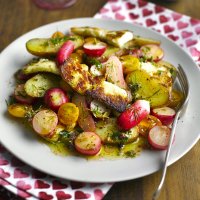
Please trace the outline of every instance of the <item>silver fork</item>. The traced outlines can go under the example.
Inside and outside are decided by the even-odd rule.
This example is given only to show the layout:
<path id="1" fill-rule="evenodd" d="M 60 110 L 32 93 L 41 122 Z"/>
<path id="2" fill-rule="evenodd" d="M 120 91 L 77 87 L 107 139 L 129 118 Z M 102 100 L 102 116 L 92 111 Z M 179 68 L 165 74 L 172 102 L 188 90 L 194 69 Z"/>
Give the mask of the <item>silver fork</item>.
<path id="1" fill-rule="evenodd" d="M 184 99 L 177 109 L 175 118 L 173 122 L 172 127 L 171 134 L 167 151 L 165 156 L 165 160 L 163 164 L 162 170 L 162 174 L 159 186 L 158 186 L 153 195 L 152 200 L 156 200 L 158 197 L 161 191 L 166 175 L 167 168 L 168 162 L 169 157 L 173 140 L 175 133 L 176 126 L 178 121 L 179 117 L 183 115 L 186 109 L 189 98 L 189 83 L 185 73 L 182 67 L 179 64 L 177 71 L 177 77 L 181 87 L 181 89 L 183 93 Z"/>

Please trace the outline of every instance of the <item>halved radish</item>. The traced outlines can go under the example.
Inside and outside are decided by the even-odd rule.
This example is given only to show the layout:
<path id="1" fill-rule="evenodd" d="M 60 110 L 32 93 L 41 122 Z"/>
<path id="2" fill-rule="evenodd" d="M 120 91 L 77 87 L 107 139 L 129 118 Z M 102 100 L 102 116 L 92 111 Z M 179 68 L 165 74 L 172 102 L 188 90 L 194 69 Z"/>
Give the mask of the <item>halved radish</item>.
<path id="1" fill-rule="evenodd" d="M 152 115 L 153 115 L 159 119 L 161 120 L 159 121 L 161 121 L 163 125 L 170 125 L 173 121 L 176 113 L 175 110 L 169 107 L 162 107 L 160 108 L 156 108 L 152 109 Z"/>
<path id="2" fill-rule="evenodd" d="M 135 126 L 142 120 L 150 113 L 150 105 L 149 101 L 143 100 L 138 100 L 134 103 L 127 109 L 118 117 L 117 122 L 120 128 L 122 128 L 124 130 L 128 130 Z"/>
<path id="3" fill-rule="evenodd" d="M 142 56 L 146 58 L 148 60 L 158 61 L 162 59 L 164 55 L 164 52 L 160 46 L 154 44 L 150 44 L 148 45 L 143 45 L 140 49 L 142 53 Z"/>
<path id="4" fill-rule="evenodd" d="M 93 41 L 92 43 L 90 42 L 86 43 L 83 46 L 83 47 L 85 54 L 90 55 L 88 56 L 98 57 L 102 55 L 105 51 L 107 46 L 106 45 L 106 44 L 102 42 L 98 42 L 94 43 Z"/>
<path id="5" fill-rule="evenodd" d="M 86 155 L 94 155 L 98 153 L 100 151 L 101 147 L 101 140 L 99 136 L 96 133 L 92 132 L 82 132 L 76 137 L 74 142 L 76 150 L 80 153 Z"/>
<path id="6" fill-rule="evenodd" d="M 58 65 L 61 65 L 67 60 L 74 50 L 74 43 L 71 41 L 69 40 L 67 41 L 62 45 L 57 54 L 57 58 L 56 58 Z"/>
<path id="7" fill-rule="evenodd" d="M 148 140 L 151 145 L 156 149 L 163 150 L 167 149 L 169 143 L 171 131 L 169 127 L 165 126 L 154 126 L 149 132 L 148 136 Z"/>
<path id="8" fill-rule="evenodd" d="M 34 130 L 40 135 L 44 137 L 47 136 L 52 133 L 52 132 L 56 127 L 58 122 L 58 118 L 56 113 L 51 110 L 45 109 L 40 111 L 33 117 L 32 124 Z"/>
<path id="9" fill-rule="evenodd" d="M 111 110 L 107 108 L 104 104 L 96 100 L 92 100 L 94 101 L 91 101 L 90 105 L 90 109 L 92 113 L 94 116 L 94 117 L 99 118 L 108 118 L 110 114 Z"/>
<path id="10" fill-rule="evenodd" d="M 55 111 L 58 111 L 59 107 L 63 104 L 67 102 L 69 102 L 69 98 L 62 89 L 58 88 L 52 88 L 50 89 L 45 92 L 44 99 L 46 105 L 50 108 Z"/>
<path id="11" fill-rule="evenodd" d="M 34 98 L 30 96 L 26 93 L 24 88 L 24 84 L 20 84 L 18 85 L 17 85 L 14 91 L 14 96 L 17 101 L 23 104 L 32 104 L 34 102 Z"/>
<path id="12" fill-rule="evenodd" d="M 128 89 L 128 87 L 124 79 L 123 70 L 122 64 L 118 57 L 114 56 L 112 56 L 106 61 L 108 62 L 104 63 L 106 70 L 106 74 L 105 74 L 107 81 L 113 83 L 123 89 Z"/>
<path id="13" fill-rule="evenodd" d="M 95 131 L 96 128 L 95 123 L 95 122 L 90 111 L 87 106 L 86 97 L 81 95 L 77 93 L 72 97 L 72 101 L 79 109 L 79 114 L 78 123 L 81 128 L 85 131 L 87 132 L 88 131 Z"/>

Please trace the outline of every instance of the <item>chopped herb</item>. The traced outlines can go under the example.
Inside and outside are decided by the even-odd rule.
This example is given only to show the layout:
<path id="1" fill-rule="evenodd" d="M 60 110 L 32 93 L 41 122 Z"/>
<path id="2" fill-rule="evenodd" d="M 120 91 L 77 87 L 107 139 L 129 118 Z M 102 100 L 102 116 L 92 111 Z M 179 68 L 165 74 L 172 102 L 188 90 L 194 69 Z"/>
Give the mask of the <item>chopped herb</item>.
<path id="1" fill-rule="evenodd" d="M 100 61 L 92 57 L 89 57 L 85 54 L 83 54 L 83 59 L 85 60 L 86 64 L 90 65 L 90 66 L 94 65 L 98 68 L 96 69 L 102 69 L 102 65 Z"/>
<path id="2" fill-rule="evenodd" d="M 68 40 L 72 40 L 72 41 L 76 40 L 76 38 L 72 36 L 63 36 L 65 37 L 61 37 L 51 38 L 47 40 L 47 41 L 43 43 L 43 46 L 47 47 L 48 46 L 54 45 L 55 46 L 62 44 L 66 41 Z"/>
<path id="3" fill-rule="evenodd" d="M 137 84 L 130 84 L 128 85 L 131 90 L 133 93 L 138 91 L 140 87 L 140 85 L 136 83 Z"/>
<path id="4" fill-rule="evenodd" d="M 125 154 L 125 156 L 132 158 L 136 156 L 136 152 L 133 150 L 129 150 L 131 151 L 126 151 Z"/>
<path id="5" fill-rule="evenodd" d="M 10 96 L 8 100 L 5 100 L 5 101 L 7 105 L 8 106 L 13 104 L 17 102 L 16 101 L 14 97 L 12 96 Z"/>

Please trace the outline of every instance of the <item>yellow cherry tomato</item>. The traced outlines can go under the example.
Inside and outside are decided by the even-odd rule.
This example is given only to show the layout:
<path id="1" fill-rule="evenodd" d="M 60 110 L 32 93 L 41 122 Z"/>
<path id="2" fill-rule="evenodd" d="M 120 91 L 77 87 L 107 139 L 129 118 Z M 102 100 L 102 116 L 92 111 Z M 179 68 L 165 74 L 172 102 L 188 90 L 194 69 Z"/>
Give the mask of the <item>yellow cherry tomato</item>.
<path id="1" fill-rule="evenodd" d="M 15 103 L 17 104 L 13 104 L 8 106 L 8 110 L 9 114 L 15 117 L 24 118 L 29 111 L 31 111 L 32 107 L 28 105 L 26 105 Z"/>
<path id="2" fill-rule="evenodd" d="M 79 110 L 77 106 L 73 103 L 65 103 L 61 105 L 58 111 L 58 118 L 61 123 L 65 124 L 67 129 L 71 129 L 75 127 L 77 121 L 79 116 Z"/>

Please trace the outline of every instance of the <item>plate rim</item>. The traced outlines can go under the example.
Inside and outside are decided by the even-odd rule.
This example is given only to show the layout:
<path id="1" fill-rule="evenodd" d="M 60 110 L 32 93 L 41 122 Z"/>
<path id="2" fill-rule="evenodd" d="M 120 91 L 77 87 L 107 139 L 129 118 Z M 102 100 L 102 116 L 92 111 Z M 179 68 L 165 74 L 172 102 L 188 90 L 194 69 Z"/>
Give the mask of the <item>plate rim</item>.
<path id="1" fill-rule="evenodd" d="M 13 41 L 6 47 L 1 51 L 0 57 L 0 61 L 1 63 L 1 59 L 4 55 L 7 49 L 8 48 L 14 44 L 16 42 L 25 36 L 39 29 L 44 28 L 50 26 L 56 26 L 56 24 L 64 23 L 70 21 L 86 20 L 99 21 L 109 21 L 106 19 L 101 19 L 91 18 L 85 17 L 87 18 L 78 18 L 63 20 L 52 22 L 48 24 L 42 25 L 38 27 L 31 30 L 17 38 Z M 191 150 L 198 141 L 200 138 L 200 132 L 198 136 L 198 137 L 192 142 L 189 148 L 188 148 L 184 151 L 179 156 L 174 159 L 170 159 L 168 165 L 168 166 L 174 163 L 184 156 L 185 154 Z M 129 25 L 133 27 L 135 26 L 150 31 L 154 34 L 159 34 L 160 36 L 165 38 L 168 42 L 173 43 L 170 39 L 160 33 L 156 32 L 153 30 L 143 26 L 136 24 L 130 24 L 132 23 L 116 20 L 109 20 L 111 21 L 115 21 L 118 23 L 124 23 Z M 159 170 L 160 169 L 156 169 L 151 172 L 152 173 L 145 174 L 147 173 L 144 173 L 141 175 L 134 178 L 130 177 L 122 178 L 115 178 L 115 180 L 109 180 L 101 181 L 100 182 L 104 182 L 122 181 L 129 180 L 142 177 L 153 173 Z M 10 152 L 15 156 L 27 164 L 28 164 L 28 166 L 32 167 L 41 171 L 45 171 L 38 167 L 30 164 L 17 155 L 16 155 L 14 151 L 10 150 L 4 142 L 0 141 L 6 149 Z M 190 58 L 190 62 L 191 62 L 199 69 L 197 65 L 193 60 L 190 55 L 179 47 L 179 49 L 181 49 L 183 53 L 187 55 L 188 58 Z M 81 181 L 87 182 L 91 182 L 90 181 L 80 180 L 80 178 L 76 179 L 78 178 L 71 179 L 70 177 L 70 180 Z M 56 177 L 62 178 L 64 177 L 60 176 L 56 175 Z M 93 179 L 92 182 L 99 182 L 94 180 Z M 52 174 L 48 172 L 48 174 L 55 175 L 53 174 Z M 64 179 L 66 179 L 65 176 Z"/>

